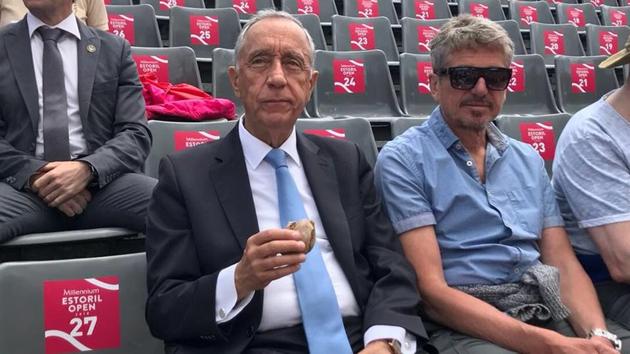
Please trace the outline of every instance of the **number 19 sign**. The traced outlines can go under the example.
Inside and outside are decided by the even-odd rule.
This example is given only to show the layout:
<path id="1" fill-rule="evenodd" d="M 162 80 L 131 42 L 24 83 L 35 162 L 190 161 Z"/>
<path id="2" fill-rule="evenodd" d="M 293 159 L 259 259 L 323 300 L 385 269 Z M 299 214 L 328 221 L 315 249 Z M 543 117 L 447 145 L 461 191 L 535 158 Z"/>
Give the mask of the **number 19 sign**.
<path id="1" fill-rule="evenodd" d="M 118 277 L 114 276 L 103 276 L 105 277 L 68 280 L 52 280 L 44 282 L 44 316 L 45 338 L 45 354 L 51 354 L 80 352 L 119 347 L 120 343 L 120 325 L 119 286 Z"/>

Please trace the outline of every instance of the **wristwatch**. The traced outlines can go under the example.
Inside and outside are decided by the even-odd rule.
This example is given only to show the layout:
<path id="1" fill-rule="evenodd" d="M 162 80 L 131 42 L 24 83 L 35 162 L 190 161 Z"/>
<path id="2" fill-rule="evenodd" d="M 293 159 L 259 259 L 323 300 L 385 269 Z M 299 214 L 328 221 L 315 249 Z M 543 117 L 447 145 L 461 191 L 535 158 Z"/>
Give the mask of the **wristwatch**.
<path id="1" fill-rule="evenodd" d="M 398 340 L 394 339 L 391 339 L 387 341 L 388 346 L 389 346 L 391 353 L 396 354 L 400 354 L 402 353 L 401 348 L 401 344 Z"/>
<path id="2" fill-rule="evenodd" d="M 622 347 L 622 343 L 618 336 L 604 329 L 598 328 L 593 328 L 589 333 L 587 337 L 589 339 L 595 336 L 604 338 L 610 341 L 614 346 L 614 347 L 617 351 L 621 351 Z"/>

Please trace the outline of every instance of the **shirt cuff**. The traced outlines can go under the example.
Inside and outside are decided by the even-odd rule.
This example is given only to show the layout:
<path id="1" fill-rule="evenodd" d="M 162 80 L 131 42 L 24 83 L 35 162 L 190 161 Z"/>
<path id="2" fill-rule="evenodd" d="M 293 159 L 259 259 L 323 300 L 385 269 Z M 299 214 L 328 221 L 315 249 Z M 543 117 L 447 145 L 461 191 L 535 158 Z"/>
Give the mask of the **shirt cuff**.
<path id="1" fill-rule="evenodd" d="M 393 222 L 393 226 L 395 231 L 399 235 L 403 233 L 416 228 L 423 227 L 429 225 L 436 225 L 436 220 L 434 214 L 431 212 L 424 212 L 417 215 L 399 221 Z"/>
<path id="2" fill-rule="evenodd" d="M 254 295 L 254 291 L 249 294 L 237 304 L 237 294 L 235 284 L 235 272 L 236 264 L 234 264 L 220 271 L 217 280 L 215 303 L 215 319 L 217 324 L 228 322 L 239 314 L 250 302 Z"/>
<path id="3" fill-rule="evenodd" d="M 554 215 L 556 216 L 552 216 L 544 217 L 543 222 L 543 229 L 553 227 L 562 227 L 564 226 L 564 222 L 561 216 L 559 215 Z"/>
<path id="4" fill-rule="evenodd" d="M 406 331 L 404 328 L 396 326 L 382 325 L 376 325 L 369 328 L 364 335 L 364 346 L 367 346 L 371 342 L 377 340 L 389 340 L 393 339 L 399 341 L 401 345 L 401 352 L 404 354 L 412 354 L 416 353 L 417 344 L 415 336 Z"/>

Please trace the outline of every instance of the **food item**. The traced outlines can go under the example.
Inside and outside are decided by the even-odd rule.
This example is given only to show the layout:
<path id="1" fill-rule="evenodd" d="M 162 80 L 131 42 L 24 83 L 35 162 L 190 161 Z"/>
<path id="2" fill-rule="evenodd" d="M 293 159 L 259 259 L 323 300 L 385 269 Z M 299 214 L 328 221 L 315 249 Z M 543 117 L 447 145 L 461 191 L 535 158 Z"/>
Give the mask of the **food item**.
<path id="1" fill-rule="evenodd" d="M 291 230 L 295 230 L 300 232 L 304 243 L 305 243 L 306 247 L 305 253 L 307 253 L 314 247 L 316 238 L 315 235 L 315 226 L 313 221 L 306 219 L 296 220 L 288 223 L 287 228 Z"/>

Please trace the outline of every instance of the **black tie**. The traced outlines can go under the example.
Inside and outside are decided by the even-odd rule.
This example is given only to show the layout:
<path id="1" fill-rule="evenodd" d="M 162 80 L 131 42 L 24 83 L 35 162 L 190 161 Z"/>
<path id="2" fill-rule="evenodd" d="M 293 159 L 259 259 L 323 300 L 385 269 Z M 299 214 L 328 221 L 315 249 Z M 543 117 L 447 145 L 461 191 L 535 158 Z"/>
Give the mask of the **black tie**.
<path id="1" fill-rule="evenodd" d="M 47 161 L 61 161 L 70 159 L 69 142 L 69 132 L 67 108 L 67 99 L 65 87 L 65 80 L 62 57 L 57 46 L 57 41 L 63 36 L 64 31 L 60 29 L 43 27 L 36 29 L 43 39 L 44 45 L 42 73 L 43 84 L 43 125 L 44 159 Z"/>

